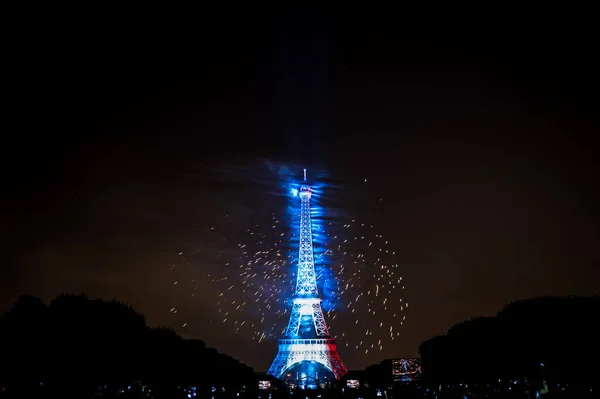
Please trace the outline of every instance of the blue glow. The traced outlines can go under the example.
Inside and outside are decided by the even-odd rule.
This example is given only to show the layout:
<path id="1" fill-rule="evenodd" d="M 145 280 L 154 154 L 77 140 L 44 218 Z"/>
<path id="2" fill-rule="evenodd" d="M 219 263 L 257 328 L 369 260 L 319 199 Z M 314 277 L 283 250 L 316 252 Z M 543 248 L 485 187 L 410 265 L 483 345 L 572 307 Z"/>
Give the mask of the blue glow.
<path id="1" fill-rule="evenodd" d="M 293 382 L 301 389 L 317 389 L 319 383 L 335 380 L 335 378 L 331 371 L 314 361 L 304 361 L 299 363 L 295 366 L 288 370 L 287 375 L 288 375 L 287 379 Z"/>
<path id="2" fill-rule="evenodd" d="M 287 215 L 290 228 L 289 241 L 291 251 L 288 266 L 289 289 L 287 293 L 280 291 L 283 296 L 291 299 L 279 301 L 290 305 L 289 322 L 279 342 L 279 350 L 267 374 L 280 378 L 287 373 L 296 374 L 297 383 L 305 384 L 304 388 L 317 388 L 319 379 L 317 369 L 327 370 L 337 379 L 348 372 L 337 353 L 335 341 L 331 336 L 326 324 L 327 314 L 335 306 L 335 295 L 329 286 L 334 280 L 329 267 L 323 262 L 326 251 L 326 235 L 324 227 L 323 212 L 318 200 L 322 191 L 320 185 L 307 181 L 305 168 L 302 184 L 291 186 L 292 193 L 296 190 L 299 198 L 289 202 Z M 314 371 L 314 376 L 309 376 L 309 371 Z"/>
<path id="3" fill-rule="evenodd" d="M 310 181 L 310 186 L 311 200 L 310 198 L 315 267 L 319 295 L 322 300 L 322 308 L 325 314 L 343 308 L 339 294 L 339 282 L 332 270 L 331 265 L 332 257 L 328 255 L 328 235 L 326 229 L 328 222 L 325 210 L 321 205 L 326 187 L 325 183 Z M 287 181 L 286 185 L 292 194 L 288 199 L 286 221 L 289 227 L 289 233 L 288 278 L 288 287 L 282 289 L 280 301 L 285 310 L 288 306 L 295 287 L 299 245 L 300 213 L 301 202 L 298 198 L 303 182 L 291 182 Z"/>
<path id="4" fill-rule="evenodd" d="M 321 167 L 307 169 L 307 181 L 302 174 L 304 165 L 296 165 L 265 161 L 255 167 L 240 167 L 236 165 L 221 165 L 215 178 L 221 185 L 231 183 L 231 194 L 223 195 L 223 200 L 233 202 L 230 211 L 210 227 L 212 237 L 206 237 L 202 247 L 212 251 L 198 251 L 195 244 L 180 253 L 182 265 L 191 270 L 199 270 L 198 262 L 190 263 L 190 258 L 202 258 L 202 262 L 221 266 L 210 272 L 209 278 L 216 283 L 217 304 L 222 323 L 231 324 L 239 334 L 249 334 L 260 343 L 281 338 L 291 311 L 291 301 L 295 292 L 298 266 L 301 198 L 304 192 L 301 187 L 305 185 L 310 188 L 310 195 L 313 254 L 317 287 L 325 320 L 334 324 L 339 312 L 347 312 L 346 304 L 340 303 L 339 294 L 344 298 L 346 286 L 341 272 L 347 259 L 340 259 L 339 244 L 335 239 L 340 235 L 340 221 L 350 219 L 343 200 L 345 187 L 332 180 Z M 256 191 L 259 195 L 243 199 L 238 194 L 242 188 Z M 328 333 L 333 337 L 344 332 L 335 330 Z M 348 297 L 344 302 L 351 302 L 354 298 Z M 329 239 L 333 247 L 329 248 Z"/>

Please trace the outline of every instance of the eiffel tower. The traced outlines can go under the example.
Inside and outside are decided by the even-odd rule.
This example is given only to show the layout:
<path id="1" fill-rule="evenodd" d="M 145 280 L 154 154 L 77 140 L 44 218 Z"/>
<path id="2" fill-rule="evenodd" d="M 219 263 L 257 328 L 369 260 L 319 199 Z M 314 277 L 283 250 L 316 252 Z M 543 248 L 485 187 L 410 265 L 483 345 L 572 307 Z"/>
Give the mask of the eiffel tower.
<path id="1" fill-rule="evenodd" d="M 289 322 L 283 338 L 279 339 L 279 350 L 269 370 L 268 374 L 280 379 L 296 380 L 297 384 L 307 387 L 314 387 L 321 381 L 325 381 L 329 378 L 338 379 L 347 373 L 347 369 L 342 362 L 336 350 L 336 340 L 331 338 L 325 321 L 317 288 L 314 260 L 310 201 L 311 197 L 311 188 L 306 182 L 306 169 L 304 169 L 304 181 L 297 193 L 301 201 L 298 270 L 296 286 L 292 302 L 292 307 Z"/>

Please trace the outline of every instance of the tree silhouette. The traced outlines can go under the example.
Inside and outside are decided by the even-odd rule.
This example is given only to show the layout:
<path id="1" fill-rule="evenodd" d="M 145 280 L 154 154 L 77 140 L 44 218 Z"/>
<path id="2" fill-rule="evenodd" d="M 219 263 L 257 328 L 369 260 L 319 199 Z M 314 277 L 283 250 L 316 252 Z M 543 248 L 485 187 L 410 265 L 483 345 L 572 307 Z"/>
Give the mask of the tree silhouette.
<path id="1" fill-rule="evenodd" d="M 83 295 L 60 295 L 47 306 L 38 298 L 23 294 L 12 309 L 0 317 L 0 382 L 11 392 L 26 392 L 30 395 L 37 391 L 56 393 L 61 397 L 85 397 L 95 391 L 99 386 L 114 389 L 131 385 L 137 380 L 171 397 L 182 394 L 181 386 L 197 385 L 199 391 L 209 392 L 211 384 L 253 384 L 255 377 L 252 369 L 236 360 L 207 347 L 200 340 L 185 340 L 168 328 L 149 328 L 144 317 L 127 305 L 113 300 L 90 299 Z"/>
<path id="2" fill-rule="evenodd" d="M 537 298 L 510 303 L 494 317 L 477 318 L 455 325 L 445 335 L 436 337 L 424 342 L 420 347 L 423 377 L 428 383 L 479 382 L 493 382 L 499 379 L 541 379 L 543 371 L 544 378 L 567 382 L 592 382 L 600 372 L 597 360 L 600 355 L 600 327 L 596 321 L 600 311 L 600 297 L 578 297 L 557 298 L 553 297 Z"/>

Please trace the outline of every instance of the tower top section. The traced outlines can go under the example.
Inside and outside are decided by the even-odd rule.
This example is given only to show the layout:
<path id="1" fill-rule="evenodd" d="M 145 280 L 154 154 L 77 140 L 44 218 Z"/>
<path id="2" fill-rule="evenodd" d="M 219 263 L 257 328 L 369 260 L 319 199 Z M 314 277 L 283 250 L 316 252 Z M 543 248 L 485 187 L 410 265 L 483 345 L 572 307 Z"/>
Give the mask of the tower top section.
<path id="1" fill-rule="evenodd" d="M 299 188 L 298 193 L 299 191 L 299 196 L 301 200 L 306 199 L 310 199 L 311 195 L 311 190 L 310 186 L 306 185 L 303 185 Z"/>
<path id="2" fill-rule="evenodd" d="M 301 185 L 298 191 L 298 194 L 301 200 L 308 199 L 310 199 L 311 195 L 311 190 L 310 185 L 306 184 L 307 176 L 307 172 L 306 174 L 307 169 L 303 169 L 304 183 L 305 184 Z"/>

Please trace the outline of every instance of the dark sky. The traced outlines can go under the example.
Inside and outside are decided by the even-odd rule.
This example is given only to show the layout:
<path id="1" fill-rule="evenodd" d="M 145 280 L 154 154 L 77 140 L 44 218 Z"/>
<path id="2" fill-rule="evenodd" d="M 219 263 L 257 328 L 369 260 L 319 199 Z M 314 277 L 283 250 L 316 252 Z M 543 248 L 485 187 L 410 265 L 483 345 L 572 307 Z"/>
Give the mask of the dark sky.
<path id="1" fill-rule="evenodd" d="M 389 295 L 410 302 L 402 327 L 384 311 L 381 319 L 400 333 L 381 351 L 354 350 L 358 336 L 348 337 L 348 348 L 339 334 L 356 330 L 345 310 L 329 324 L 338 336 L 341 356 L 352 370 L 393 356 L 416 356 L 419 343 L 472 316 L 493 314 L 508 302 L 537 295 L 597 294 L 600 280 L 598 246 L 597 78 L 592 26 L 582 12 L 486 13 L 475 19 L 449 17 L 418 23 L 408 14 L 345 15 L 339 12 L 302 13 L 297 10 L 254 10 L 262 19 L 205 14 L 195 23 L 140 18 L 119 21 L 93 13 L 75 23 L 66 17 L 26 19 L 5 52 L 10 72 L 4 75 L 9 103 L 3 129 L 2 261 L 0 279 L 0 309 L 5 310 L 24 292 L 50 299 L 63 291 L 124 300 L 146 315 L 150 324 L 171 326 L 184 336 L 198 338 L 260 370 L 266 370 L 276 351 L 276 340 L 261 340 L 222 321 L 221 287 L 211 279 L 219 273 L 241 283 L 231 264 L 239 262 L 240 246 L 272 246 L 276 240 L 273 220 L 286 224 L 285 185 L 292 174 L 308 168 L 324 186 L 321 204 L 329 218 L 331 236 L 352 240 L 363 222 L 373 227 L 364 238 L 383 235 L 395 253 L 396 272 L 403 277 L 404 289 Z M 367 282 L 341 297 L 344 304 L 376 284 Z M 354 266 L 367 273 L 376 261 L 376 254 L 365 254 L 370 265 Z M 246 297 L 237 284 L 227 296 Z M 247 310 L 239 318 L 257 319 L 256 311 Z M 369 310 L 361 306 L 355 310 L 363 320 Z M 378 331 L 379 324 L 371 320 L 365 328 Z M 357 244 L 345 256 L 364 252 Z M 247 238 L 255 229 L 263 241 Z M 333 257 L 332 270 L 338 271 L 340 259 Z M 372 338 L 389 337 L 388 329 Z M 285 316 L 276 322 L 283 329 Z"/>

